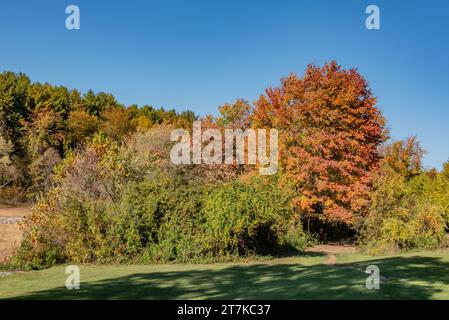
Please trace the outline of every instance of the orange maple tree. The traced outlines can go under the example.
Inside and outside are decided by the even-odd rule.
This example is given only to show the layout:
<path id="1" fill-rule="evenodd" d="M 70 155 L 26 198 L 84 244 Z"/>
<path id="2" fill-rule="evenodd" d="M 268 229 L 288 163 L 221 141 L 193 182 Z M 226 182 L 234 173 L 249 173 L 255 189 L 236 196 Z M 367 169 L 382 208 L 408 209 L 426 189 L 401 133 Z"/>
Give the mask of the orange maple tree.
<path id="1" fill-rule="evenodd" d="M 378 168 L 380 157 L 378 147 L 385 139 L 384 119 L 381 113 L 376 107 L 376 100 L 370 91 L 367 81 L 354 69 L 344 70 L 334 61 L 321 67 L 309 65 L 304 76 L 300 78 L 293 74 L 283 79 L 280 87 L 267 89 L 265 94 L 256 101 L 253 117 L 253 125 L 258 127 L 277 128 L 280 133 L 280 160 L 283 172 L 283 185 L 294 191 L 294 206 L 309 219 L 313 217 L 326 222 L 342 222 L 349 225 L 353 223 L 356 215 L 363 213 L 368 203 L 368 195 L 373 173 Z"/>

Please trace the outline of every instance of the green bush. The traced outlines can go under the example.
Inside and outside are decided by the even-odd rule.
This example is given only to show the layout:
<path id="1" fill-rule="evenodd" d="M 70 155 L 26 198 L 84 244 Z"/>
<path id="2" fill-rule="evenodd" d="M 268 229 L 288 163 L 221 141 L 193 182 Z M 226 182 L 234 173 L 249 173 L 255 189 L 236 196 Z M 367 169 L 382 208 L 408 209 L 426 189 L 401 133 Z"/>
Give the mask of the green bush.
<path id="1" fill-rule="evenodd" d="M 200 187 L 180 184 L 177 179 L 161 176 L 156 179 L 128 183 L 120 197 L 115 202 L 111 199 L 88 199 L 68 194 L 56 189 L 49 194 L 50 198 L 43 199 L 35 208 L 33 216 L 26 223 L 25 239 L 16 258 L 23 264 L 35 268 L 47 267 L 52 264 L 62 262 L 74 262 L 79 263 L 98 262 L 103 263 L 136 261 L 145 262 L 189 261 L 200 260 L 204 253 L 200 243 L 202 231 L 201 203 L 203 191 Z"/>
<path id="2" fill-rule="evenodd" d="M 447 213 L 449 201 L 447 183 L 444 176 L 438 173 L 425 172 L 408 179 L 401 174 L 386 170 L 376 181 L 372 195 L 370 212 L 363 222 L 363 229 L 361 233 L 361 240 L 368 248 L 371 253 L 393 252 L 401 250 L 420 249 L 432 249 L 446 245 L 446 232 L 448 224 Z"/>
<path id="3" fill-rule="evenodd" d="M 254 177 L 246 181 L 235 181 L 225 184 L 186 183 L 177 176 L 161 175 L 154 179 L 130 182 L 125 185 L 119 198 L 85 198 L 55 189 L 35 207 L 33 215 L 27 223 L 26 236 L 17 256 L 18 262 L 31 268 L 40 268 L 63 262 L 88 263 L 92 262 L 107 263 L 139 262 L 144 263 L 183 262 L 196 262 L 229 259 L 256 254 L 274 254 L 290 250 L 301 250 L 311 243 L 310 237 L 305 234 L 290 205 L 290 200 L 277 186 L 277 178 Z"/>
<path id="4" fill-rule="evenodd" d="M 295 217 L 289 197 L 283 192 L 279 190 L 276 178 L 256 176 L 245 182 L 237 180 L 220 186 L 205 199 L 203 210 L 205 219 L 206 249 L 216 255 L 244 255 L 253 253 L 258 254 L 272 254 L 287 248 L 302 250 L 309 244 L 309 238 L 303 231 L 301 226 Z"/>
<path id="5" fill-rule="evenodd" d="M 134 223 L 138 228 L 141 241 L 140 246 L 141 250 L 139 260 L 145 262 L 166 262 L 170 261 L 189 262 L 197 260 L 202 256 L 201 237 L 203 219 L 201 215 L 202 200 L 205 187 L 200 185 L 191 185 L 182 183 L 175 179 L 160 177 L 162 178 L 130 185 L 126 192 L 120 207 L 133 212 Z"/>
<path id="6" fill-rule="evenodd" d="M 25 238 L 13 262 L 25 268 L 43 268 L 62 262 L 87 263 L 152 263 L 181 262 L 191 263 L 205 261 L 229 260 L 256 255 L 274 255 L 303 250 L 314 243 L 313 237 L 303 230 L 301 222 L 302 213 L 292 205 L 292 199 L 297 196 L 291 188 L 279 188 L 279 176 L 248 175 L 225 182 L 215 179 L 208 179 L 187 167 L 180 168 L 173 166 L 163 157 L 153 157 L 143 151 L 155 143 L 152 135 L 146 136 L 141 137 L 127 146 L 121 146 L 100 134 L 94 136 L 84 149 L 68 154 L 54 172 L 54 187 L 37 204 L 23 225 Z M 374 253 L 422 248 L 434 248 L 446 245 L 446 232 L 449 224 L 449 174 L 430 171 L 411 175 L 387 167 L 375 178 L 368 215 L 361 215 L 356 225 L 360 232 L 360 242 Z M 167 150 L 166 142 L 156 146 L 155 150 Z"/>

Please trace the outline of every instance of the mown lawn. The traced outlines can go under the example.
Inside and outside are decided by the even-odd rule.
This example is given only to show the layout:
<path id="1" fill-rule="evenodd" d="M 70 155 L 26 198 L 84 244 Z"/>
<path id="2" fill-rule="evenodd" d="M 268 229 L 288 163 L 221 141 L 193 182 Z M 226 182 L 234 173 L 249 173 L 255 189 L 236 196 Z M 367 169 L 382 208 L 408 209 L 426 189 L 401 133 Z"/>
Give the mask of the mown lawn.
<path id="1" fill-rule="evenodd" d="M 81 289 L 68 291 L 65 287 L 65 266 L 54 267 L 47 270 L 14 274 L 0 279 L 0 299 L 12 298 L 17 299 L 449 299 L 449 250 L 438 251 L 416 252 L 394 256 L 376 257 L 359 254 L 337 255 L 337 265 L 325 265 L 326 256 L 304 256 L 274 259 L 262 262 L 230 264 L 176 265 L 119 265 L 115 266 L 81 265 Z M 365 288 L 365 282 L 368 275 L 364 272 L 367 266 L 374 264 L 380 268 L 381 279 L 380 290 L 369 290 Z"/>

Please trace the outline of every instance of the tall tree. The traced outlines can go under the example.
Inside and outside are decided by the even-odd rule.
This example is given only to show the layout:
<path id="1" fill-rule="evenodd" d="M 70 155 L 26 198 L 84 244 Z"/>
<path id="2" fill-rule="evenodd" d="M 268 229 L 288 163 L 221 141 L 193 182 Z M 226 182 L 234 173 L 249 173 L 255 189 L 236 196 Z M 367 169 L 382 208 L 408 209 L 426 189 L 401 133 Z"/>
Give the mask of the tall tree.
<path id="1" fill-rule="evenodd" d="M 293 74 L 283 79 L 280 88 L 270 88 L 257 100 L 253 118 L 254 124 L 258 127 L 276 128 L 280 130 L 280 159 L 284 172 L 283 186 L 287 186 L 296 193 L 293 205 L 309 219 L 314 217 L 326 222 L 343 222 L 350 225 L 354 222 L 355 215 L 363 213 L 367 205 L 372 173 L 378 167 L 380 156 L 378 147 L 384 140 L 384 118 L 376 107 L 376 99 L 372 94 L 365 79 L 354 69 L 344 70 L 335 62 L 330 62 L 321 67 L 309 65 L 303 78 L 299 78 Z"/>
<path id="2" fill-rule="evenodd" d="M 411 178 L 421 173 L 422 171 L 422 160 L 425 153 L 416 136 L 412 136 L 400 141 L 395 141 L 383 147 L 382 150 L 383 161 L 386 165 L 397 173 L 402 175 L 407 178 Z"/>
<path id="3" fill-rule="evenodd" d="M 23 156 L 24 154 L 24 147 L 21 143 L 21 138 L 23 133 L 22 128 L 22 122 L 27 116 L 30 106 L 30 98 L 29 96 L 30 82 L 29 78 L 23 74 L 18 74 L 11 72 L 5 72 L 0 74 L 0 126 L 2 130 L 2 134 L 5 139 L 12 142 L 14 147 L 14 153 Z"/>

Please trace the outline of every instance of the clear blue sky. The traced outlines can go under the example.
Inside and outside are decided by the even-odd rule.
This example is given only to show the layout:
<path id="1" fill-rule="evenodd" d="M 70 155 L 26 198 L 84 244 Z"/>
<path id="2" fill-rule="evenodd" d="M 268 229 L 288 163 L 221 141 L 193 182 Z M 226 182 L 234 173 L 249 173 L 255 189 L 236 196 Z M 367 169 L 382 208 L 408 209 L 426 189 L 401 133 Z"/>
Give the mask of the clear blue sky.
<path id="1" fill-rule="evenodd" d="M 368 80 L 388 121 L 392 136 L 397 139 L 416 134 L 428 152 L 425 159 L 426 166 L 440 167 L 449 157 L 449 1 L 350 0 L 308 1 L 219 0 L 141 1 L 58 0 L 50 1 L 2 1 L 0 8 L 0 71 L 9 70 L 27 73 L 33 81 L 47 82 L 78 89 L 84 92 L 88 90 L 112 92 L 121 103 L 160 106 L 181 110 L 190 109 L 201 115 L 215 113 L 218 105 L 241 97 L 253 101 L 268 86 L 277 86 L 280 78 L 292 72 L 302 74 L 308 63 L 321 63 L 334 59 L 345 67 L 356 67 Z M 81 12 L 81 30 L 69 31 L 65 28 L 65 7 L 70 4 L 78 5 Z M 366 30 L 365 25 L 365 9 L 368 4 L 377 4 L 381 12 L 381 30 Z"/>

